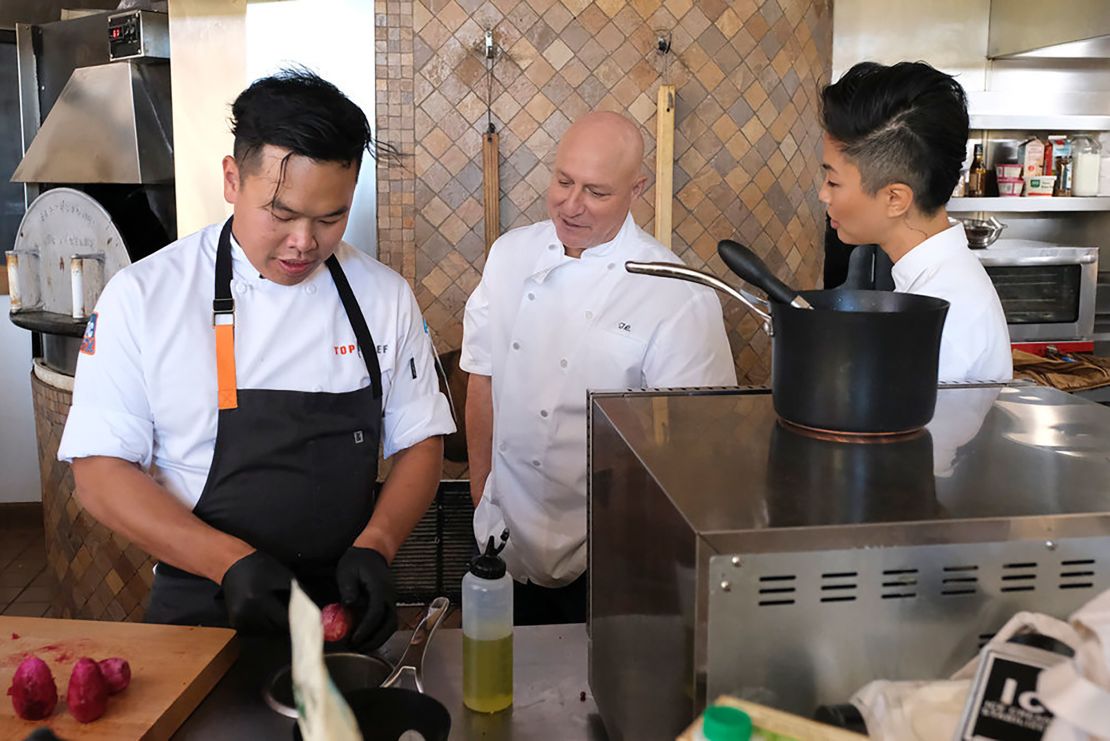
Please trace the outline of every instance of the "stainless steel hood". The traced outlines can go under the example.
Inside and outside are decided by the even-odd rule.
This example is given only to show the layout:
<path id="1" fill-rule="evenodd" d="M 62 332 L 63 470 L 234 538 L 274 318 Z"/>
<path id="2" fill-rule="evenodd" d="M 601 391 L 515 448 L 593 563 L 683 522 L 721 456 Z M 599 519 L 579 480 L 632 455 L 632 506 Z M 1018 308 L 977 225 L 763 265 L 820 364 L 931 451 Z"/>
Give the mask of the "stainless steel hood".
<path id="1" fill-rule="evenodd" d="M 988 58 L 1097 59 L 1110 58 L 1110 4 L 1103 0 L 1056 0 L 1050 4 L 1039 0 L 992 0 L 990 7 L 990 23 L 988 45 Z"/>
<path id="2" fill-rule="evenodd" d="M 16 182 L 83 184 L 88 183 L 151 184 L 172 182 L 174 176 L 169 64 L 120 61 L 106 64 L 75 69 L 39 130 L 11 179 Z"/>

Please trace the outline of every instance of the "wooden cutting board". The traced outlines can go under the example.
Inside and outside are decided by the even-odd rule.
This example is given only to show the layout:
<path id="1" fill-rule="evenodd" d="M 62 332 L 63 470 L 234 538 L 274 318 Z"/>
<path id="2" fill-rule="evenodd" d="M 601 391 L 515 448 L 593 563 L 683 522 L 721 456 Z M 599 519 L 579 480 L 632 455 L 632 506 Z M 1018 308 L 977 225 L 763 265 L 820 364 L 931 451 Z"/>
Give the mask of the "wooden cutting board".
<path id="1" fill-rule="evenodd" d="M 168 739 L 218 682 L 239 655 L 235 631 L 224 629 L 36 618 L 0 617 L 0 741 L 23 740 L 36 728 L 47 724 L 61 739 Z M 109 699 L 107 711 L 99 720 L 81 725 L 67 712 L 65 697 L 73 664 L 83 656 L 97 660 L 117 656 L 129 660 L 132 676 L 130 687 Z M 60 697 L 54 713 L 44 721 L 24 721 L 17 717 L 7 692 L 17 665 L 27 655 L 35 655 L 50 665 Z"/>

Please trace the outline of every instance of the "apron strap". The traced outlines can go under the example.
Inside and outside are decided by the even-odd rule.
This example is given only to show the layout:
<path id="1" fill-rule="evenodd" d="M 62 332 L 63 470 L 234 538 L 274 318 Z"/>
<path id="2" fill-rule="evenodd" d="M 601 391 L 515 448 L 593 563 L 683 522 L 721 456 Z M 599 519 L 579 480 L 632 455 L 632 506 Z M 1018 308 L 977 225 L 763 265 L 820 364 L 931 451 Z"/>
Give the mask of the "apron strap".
<path id="1" fill-rule="evenodd" d="M 228 218 L 221 232 L 217 248 L 215 272 L 215 286 L 213 306 L 213 324 L 215 333 L 218 389 L 218 408 L 221 410 L 237 408 L 237 389 L 234 344 L 234 302 L 231 292 L 232 265 L 230 243 L 232 219 Z"/>
<path id="2" fill-rule="evenodd" d="M 234 348 L 234 302 L 231 291 L 232 263 L 230 242 L 232 219 L 229 218 L 222 229 L 217 248 L 215 272 L 215 286 L 213 306 L 213 325 L 215 330 L 218 390 L 218 406 L 220 410 L 237 408 L 237 389 Z M 333 253 L 326 261 L 349 321 L 353 329 L 369 375 L 375 399 L 382 399 L 381 373 L 375 344 L 349 283 Z"/>
<path id="3" fill-rule="evenodd" d="M 381 373 L 377 355 L 377 348 L 347 279 L 334 253 L 325 263 L 332 277 L 353 330 L 369 375 L 375 399 L 381 399 L 382 395 Z"/>

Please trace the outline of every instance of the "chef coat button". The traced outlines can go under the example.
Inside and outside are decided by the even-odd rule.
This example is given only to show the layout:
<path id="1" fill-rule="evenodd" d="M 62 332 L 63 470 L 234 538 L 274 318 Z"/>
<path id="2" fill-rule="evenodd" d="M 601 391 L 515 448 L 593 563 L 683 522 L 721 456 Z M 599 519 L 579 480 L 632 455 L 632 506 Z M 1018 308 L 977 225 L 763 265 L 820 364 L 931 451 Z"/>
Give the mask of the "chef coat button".
<path id="1" fill-rule="evenodd" d="M 246 284 L 241 282 L 236 281 L 236 285 L 235 286 L 236 292 L 242 295 L 246 293 L 248 289 Z"/>
<path id="2" fill-rule="evenodd" d="M 615 263 L 610 263 L 607 265 L 607 269 L 611 270 L 615 268 Z"/>
<path id="3" fill-rule="evenodd" d="M 566 358 L 560 360 L 560 365 L 563 369 L 568 367 L 568 362 Z"/>
<path id="4" fill-rule="evenodd" d="M 534 459 L 533 461 L 532 459 L 532 465 L 535 467 L 540 467 L 541 463 L 538 459 Z"/>
<path id="5" fill-rule="evenodd" d="M 305 288 L 306 293 L 310 295 L 315 294 L 317 289 L 316 289 L 315 285 L 307 285 Z"/>
<path id="6" fill-rule="evenodd" d="M 501 452 L 505 452 L 507 449 L 507 443 L 503 442 L 501 442 L 498 447 L 498 448 Z"/>
<path id="7" fill-rule="evenodd" d="M 528 299 L 530 300 L 534 300 L 535 298 L 535 297 L 534 293 L 530 293 L 532 292 L 528 293 Z"/>
<path id="8" fill-rule="evenodd" d="M 591 311 L 586 311 L 585 314 L 585 318 L 590 321 L 593 317 L 593 315 Z"/>
<path id="9" fill-rule="evenodd" d="M 515 350 L 519 350 L 520 346 L 518 342 L 513 342 L 511 347 Z"/>
<path id="10" fill-rule="evenodd" d="M 540 416 L 544 418 L 548 418 L 549 414 L 547 410 L 541 410 L 540 412 Z"/>
<path id="11" fill-rule="evenodd" d="M 556 249 L 556 245 L 554 244 L 549 244 L 548 247 L 549 250 L 554 250 Z"/>

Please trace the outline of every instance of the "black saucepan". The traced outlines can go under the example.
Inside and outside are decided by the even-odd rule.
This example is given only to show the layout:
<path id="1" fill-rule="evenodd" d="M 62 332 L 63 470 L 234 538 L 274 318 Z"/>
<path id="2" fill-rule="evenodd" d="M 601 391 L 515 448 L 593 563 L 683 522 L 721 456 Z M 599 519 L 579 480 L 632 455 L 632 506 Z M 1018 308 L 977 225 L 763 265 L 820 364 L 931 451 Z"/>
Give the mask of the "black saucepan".
<path id="1" fill-rule="evenodd" d="M 900 293 L 852 290 L 794 291 L 777 279 L 755 254 L 735 241 L 723 240 L 717 250 L 728 267 L 746 281 L 764 290 L 771 299 L 769 303 L 736 289 L 716 277 L 670 263 L 626 263 L 627 271 L 697 282 L 722 291 L 744 303 L 763 318 L 765 328 L 772 337 L 772 392 L 776 413 L 787 422 L 812 429 L 855 434 L 885 434 L 909 432 L 921 428 L 932 419 L 936 400 L 940 340 L 949 303 L 938 298 Z"/>

